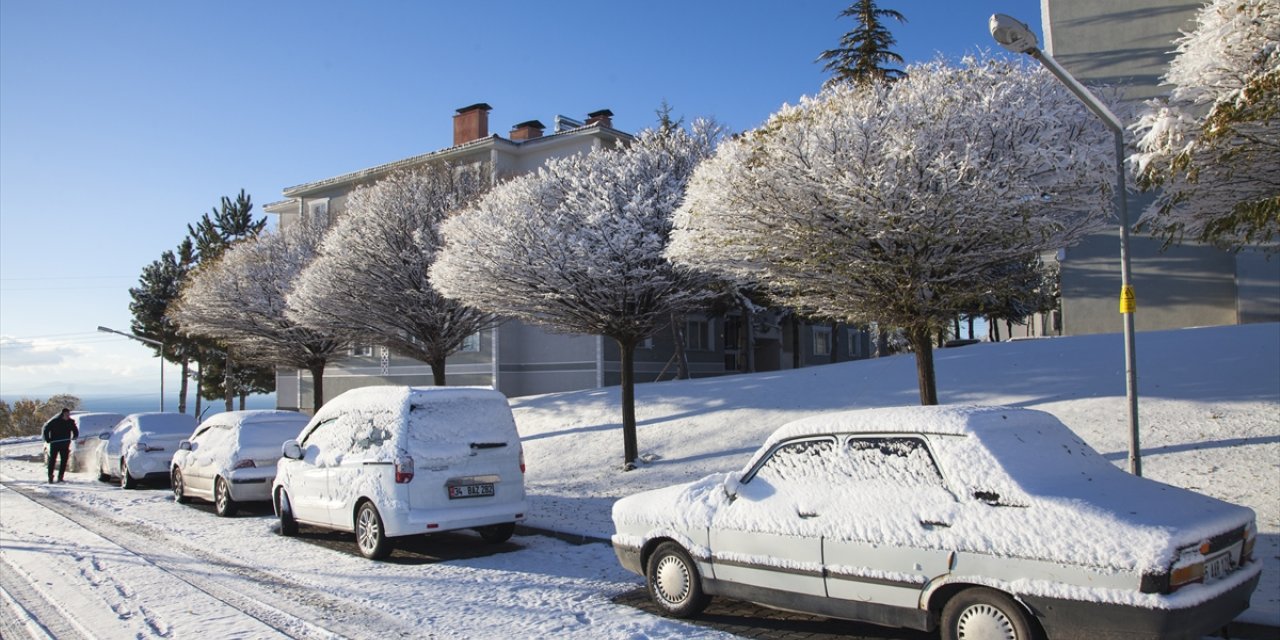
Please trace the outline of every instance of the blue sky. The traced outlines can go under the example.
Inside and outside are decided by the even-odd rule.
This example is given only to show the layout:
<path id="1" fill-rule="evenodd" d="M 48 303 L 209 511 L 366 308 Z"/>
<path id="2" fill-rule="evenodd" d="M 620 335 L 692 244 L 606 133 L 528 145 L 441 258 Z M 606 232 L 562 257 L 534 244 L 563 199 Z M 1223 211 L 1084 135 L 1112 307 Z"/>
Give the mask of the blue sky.
<path id="1" fill-rule="evenodd" d="M 127 332 L 129 293 L 143 267 L 182 241 L 188 225 L 243 187 L 257 206 L 280 200 L 283 188 L 446 147 L 451 143 L 454 109 L 481 101 L 491 104 L 490 131 L 505 136 L 513 124 L 536 118 L 550 126 L 558 113 L 583 120 L 587 112 L 609 108 L 616 128 L 633 132 L 650 126 L 663 99 L 682 117 L 713 116 L 737 132 L 757 126 L 781 105 L 815 92 L 827 76 L 814 59 L 854 25 L 837 17 L 848 1 L 682 1 L 414 2 L 406 0 L 368 2 L 215 2 L 0 0 L 0 395 L 63 393 L 157 397 L 160 373 L 158 362 L 143 344 L 95 331 L 99 324 Z M 880 7 L 900 10 L 909 22 L 889 25 L 908 63 L 993 49 L 985 22 L 992 12 L 1008 13 L 1040 29 L 1039 0 L 881 0 Z M 176 388 L 176 368 L 168 371 L 169 390 Z"/>

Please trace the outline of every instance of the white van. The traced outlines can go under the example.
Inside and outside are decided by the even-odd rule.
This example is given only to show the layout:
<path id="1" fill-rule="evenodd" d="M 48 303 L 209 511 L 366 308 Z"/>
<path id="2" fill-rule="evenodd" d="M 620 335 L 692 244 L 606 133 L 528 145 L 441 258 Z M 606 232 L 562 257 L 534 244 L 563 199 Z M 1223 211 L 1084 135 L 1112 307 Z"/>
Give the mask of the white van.
<path id="1" fill-rule="evenodd" d="M 527 509 L 522 448 L 508 401 L 500 392 L 485 388 L 380 386 L 360 388 L 345 392 L 324 405 L 295 440 L 285 441 L 271 493 L 282 536 L 296 535 L 298 523 L 355 533 L 359 552 L 369 558 L 383 558 L 391 552 L 392 537 L 474 528 L 486 542 L 499 543 L 511 538 L 516 523 L 523 520 Z"/>

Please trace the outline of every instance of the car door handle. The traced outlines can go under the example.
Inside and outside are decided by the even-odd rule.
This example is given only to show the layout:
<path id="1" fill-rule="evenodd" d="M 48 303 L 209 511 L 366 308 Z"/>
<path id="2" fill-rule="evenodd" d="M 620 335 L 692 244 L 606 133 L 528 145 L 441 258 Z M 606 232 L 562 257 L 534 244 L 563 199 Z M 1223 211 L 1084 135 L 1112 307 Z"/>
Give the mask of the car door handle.
<path id="1" fill-rule="evenodd" d="M 939 521 L 921 520 L 920 524 L 927 529 L 938 528 L 948 528 L 952 525 L 949 524 L 951 523 Z"/>
<path id="2" fill-rule="evenodd" d="M 815 512 L 803 511 L 797 511 L 798 516 L 802 519 L 809 519 L 814 518 L 819 516 L 819 514 Z"/>

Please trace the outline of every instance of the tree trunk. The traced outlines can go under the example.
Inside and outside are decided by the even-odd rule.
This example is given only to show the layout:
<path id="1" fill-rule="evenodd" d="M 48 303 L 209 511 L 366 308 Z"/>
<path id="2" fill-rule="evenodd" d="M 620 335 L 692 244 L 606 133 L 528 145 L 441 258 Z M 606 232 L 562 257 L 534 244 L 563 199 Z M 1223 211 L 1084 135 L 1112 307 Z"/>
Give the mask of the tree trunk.
<path id="1" fill-rule="evenodd" d="M 990 330 L 989 331 L 991 341 L 997 343 L 1001 341 L 998 319 L 988 318 L 989 326 Z"/>
<path id="2" fill-rule="evenodd" d="M 194 415 L 198 421 L 202 418 L 202 409 L 203 377 L 202 373 L 203 365 L 203 356 L 198 351 L 198 356 L 196 362 L 196 383 L 195 406 Z"/>
<path id="3" fill-rule="evenodd" d="M 946 329 L 940 326 L 937 331 L 937 348 L 941 349 L 945 348 L 946 336 Z"/>
<path id="4" fill-rule="evenodd" d="M 799 369 L 802 364 L 802 354 L 801 335 L 800 320 L 794 313 L 791 316 L 792 342 L 793 346 L 793 369 Z"/>
<path id="5" fill-rule="evenodd" d="M 179 413 L 186 414 L 187 403 L 189 364 L 189 358 L 184 357 L 181 362 L 181 379 L 178 400 L 178 409 Z"/>
<path id="6" fill-rule="evenodd" d="M 325 363 L 321 363 L 312 365 L 308 368 L 313 378 L 313 413 L 318 412 L 323 405 L 323 379 Z"/>
<path id="7" fill-rule="evenodd" d="M 830 322 L 831 337 L 830 346 L 831 350 L 830 357 L 830 361 L 832 364 L 839 362 L 839 356 L 840 352 L 839 347 L 839 331 L 840 323 L 835 321 Z"/>
<path id="8" fill-rule="evenodd" d="M 954 327 L 954 335 L 956 339 L 960 339 L 961 335 L 961 323 L 960 316 L 956 316 L 953 321 Z"/>
<path id="9" fill-rule="evenodd" d="M 687 343 L 685 333 L 685 314 L 671 313 L 671 323 L 674 345 L 674 354 L 677 368 L 676 379 L 685 380 L 689 379 L 690 375 L 687 351 Z"/>
<path id="10" fill-rule="evenodd" d="M 974 338 L 974 328 L 975 318 L 971 315 L 967 317 L 968 339 L 973 340 Z"/>
<path id="11" fill-rule="evenodd" d="M 233 379 L 233 365 L 229 352 L 225 361 L 224 377 L 224 389 L 225 411 L 233 411 L 234 386 Z"/>
<path id="12" fill-rule="evenodd" d="M 891 354 L 888 353 L 888 331 L 882 328 L 878 328 L 877 347 L 877 357 L 884 357 Z"/>
<path id="13" fill-rule="evenodd" d="M 246 410 L 248 393 L 244 392 L 241 392 L 238 397 L 239 399 L 239 410 L 242 411 Z"/>
<path id="14" fill-rule="evenodd" d="M 635 340 L 617 340 L 621 353 L 621 388 L 622 422 L 624 445 L 624 471 L 634 470 L 634 463 L 638 456 L 638 446 L 637 441 L 634 392 L 634 362 Z"/>
<path id="15" fill-rule="evenodd" d="M 446 362 L 447 358 L 443 357 L 431 359 L 430 365 L 432 372 L 434 386 L 446 386 Z"/>
<path id="16" fill-rule="evenodd" d="M 907 329 L 907 338 L 915 352 L 921 405 L 938 405 L 936 383 L 932 350 L 932 331 L 926 326 L 918 326 Z"/>

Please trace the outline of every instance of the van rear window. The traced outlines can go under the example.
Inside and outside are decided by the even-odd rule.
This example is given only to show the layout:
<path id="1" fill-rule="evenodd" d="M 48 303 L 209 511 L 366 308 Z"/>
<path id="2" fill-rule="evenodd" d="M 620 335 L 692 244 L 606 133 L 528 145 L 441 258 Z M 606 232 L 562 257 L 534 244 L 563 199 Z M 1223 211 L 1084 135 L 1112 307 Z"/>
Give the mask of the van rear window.
<path id="1" fill-rule="evenodd" d="M 481 443 L 489 448 L 496 448 L 496 443 L 513 443 L 518 437 L 510 409 L 504 400 L 481 400 L 474 398 L 456 398 L 439 400 L 411 406 L 408 423 L 408 442 L 411 455 L 433 456 L 447 452 L 457 455 L 469 455 L 475 443 Z"/>

